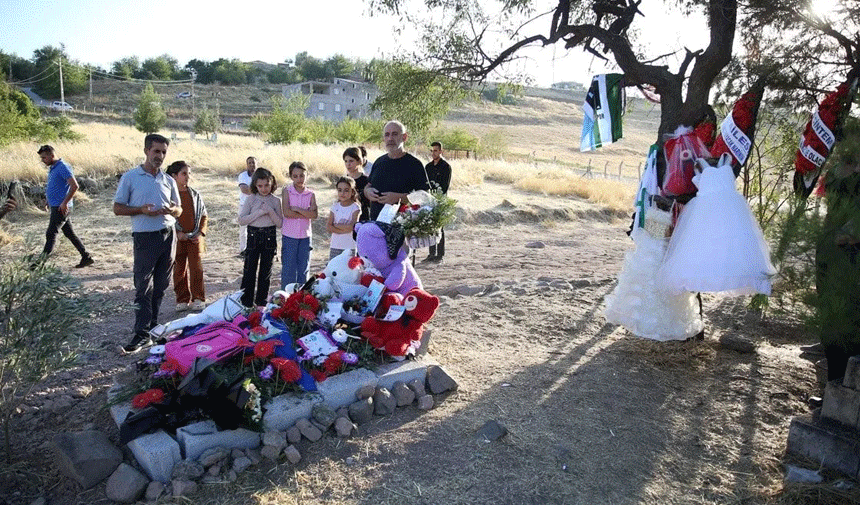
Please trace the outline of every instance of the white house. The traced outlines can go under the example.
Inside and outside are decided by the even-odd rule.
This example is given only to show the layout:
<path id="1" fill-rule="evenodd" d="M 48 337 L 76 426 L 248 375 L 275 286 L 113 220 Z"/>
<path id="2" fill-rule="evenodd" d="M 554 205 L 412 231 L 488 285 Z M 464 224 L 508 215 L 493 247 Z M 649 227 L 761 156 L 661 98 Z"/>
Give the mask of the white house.
<path id="1" fill-rule="evenodd" d="M 376 98 L 378 91 L 373 84 L 340 78 L 334 78 L 332 82 L 310 81 L 289 85 L 282 86 L 282 94 L 286 97 L 298 93 L 310 96 L 310 103 L 305 115 L 309 117 L 319 117 L 338 122 L 342 121 L 347 118 L 360 118 L 370 116 L 369 104 Z"/>

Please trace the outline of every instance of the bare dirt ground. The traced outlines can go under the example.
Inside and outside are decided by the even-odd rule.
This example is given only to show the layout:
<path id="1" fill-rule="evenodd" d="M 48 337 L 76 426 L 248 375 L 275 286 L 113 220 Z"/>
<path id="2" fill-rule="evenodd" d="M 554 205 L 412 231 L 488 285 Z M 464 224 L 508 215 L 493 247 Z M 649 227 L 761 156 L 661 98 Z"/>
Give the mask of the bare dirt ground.
<path id="1" fill-rule="evenodd" d="M 241 475 L 238 481 L 204 488 L 191 502 L 211 504 L 430 504 L 661 503 L 666 504 L 789 503 L 781 493 L 783 454 L 791 417 L 808 411 L 807 398 L 822 391 L 821 365 L 802 357 L 799 347 L 815 340 L 794 318 L 783 314 L 762 316 L 746 310 L 747 299 L 705 298 L 706 339 L 701 342 L 661 343 L 638 339 L 602 319 L 603 297 L 612 290 L 626 250 L 633 245 L 624 232 L 629 221 L 585 202 L 516 192 L 508 187 L 488 183 L 452 193 L 459 202 L 459 223 L 448 230 L 445 263 L 417 266 L 426 288 L 443 299 L 433 322 L 430 351 L 460 386 L 428 413 L 409 407 L 360 427 L 360 435 L 344 441 L 330 436 L 317 443 L 298 445 L 304 459 L 297 465 L 263 466 Z M 85 492 L 57 472 L 48 442 L 57 432 L 96 428 L 117 439 L 117 430 L 104 407 L 112 376 L 134 360 L 117 354 L 116 346 L 127 341 L 132 323 L 132 261 L 128 221 L 109 212 L 114 188 L 107 187 L 75 210 L 75 227 L 95 256 L 96 266 L 81 270 L 71 268 L 78 258 L 62 236 L 53 260 L 110 303 L 123 304 L 109 318 L 92 320 L 87 339 L 91 347 L 77 368 L 56 374 L 42 383 L 14 421 L 14 466 L 0 468 L 0 503 L 27 504 L 40 495 L 51 504 L 106 503 L 103 484 Z M 201 191 L 211 214 L 210 241 L 204 265 L 209 301 L 238 289 L 241 265 L 236 255 L 235 190 L 232 180 L 199 171 L 192 185 Z M 22 240 L 0 248 L 0 261 L 41 248 L 47 216 L 32 211 L 13 216 L 3 229 Z M 716 339 L 730 332 L 757 342 L 757 352 L 745 355 L 721 348 Z M 510 434 L 496 443 L 477 442 L 474 432 L 491 418 L 506 426 Z M 313 270 L 321 269 L 328 247 L 321 218 L 314 237 Z M 334 192 L 321 181 L 310 181 L 326 210 Z M 164 299 L 162 321 L 174 318 L 172 289 Z M 462 286 L 476 288 L 471 296 L 453 294 Z M 539 240 L 545 248 L 525 247 Z"/>

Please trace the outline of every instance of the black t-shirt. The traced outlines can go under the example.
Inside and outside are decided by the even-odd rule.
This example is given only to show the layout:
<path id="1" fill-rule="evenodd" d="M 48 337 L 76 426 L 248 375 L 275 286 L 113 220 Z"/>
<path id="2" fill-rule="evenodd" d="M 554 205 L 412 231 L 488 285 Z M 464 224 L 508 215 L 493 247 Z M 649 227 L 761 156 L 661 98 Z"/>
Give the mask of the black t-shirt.
<path id="1" fill-rule="evenodd" d="M 440 158 L 438 164 L 434 165 L 432 159 L 425 167 L 426 173 L 434 189 L 438 188 L 442 190 L 443 193 L 447 193 L 450 183 L 452 170 L 450 164 L 444 159 Z"/>
<path id="2" fill-rule="evenodd" d="M 387 154 L 381 156 L 373 163 L 373 167 L 369 182 L 370 186 L 380 192 L 408 193 L 418 190 L 428 190 L 429 186 L 423 163 L 411 154 L 405 153 L 402 157 L 395 159 L 390 158 Z M 370 219 L 376 219 L 384 204 L 377 202 L 371 202 Z"/>
<path id="3" fill-rule="evenodd" d="M 364 189 L 368 183 L 369 180 L 367 175 L 363 174 L 355 179 L 357 194 L 358 192 L 359 201 L 361 208 L 361 214 L 359 218 L 360 221 L 364 221 L 369 219 L 370 211 L 370 202 L 364 194 Z"/>

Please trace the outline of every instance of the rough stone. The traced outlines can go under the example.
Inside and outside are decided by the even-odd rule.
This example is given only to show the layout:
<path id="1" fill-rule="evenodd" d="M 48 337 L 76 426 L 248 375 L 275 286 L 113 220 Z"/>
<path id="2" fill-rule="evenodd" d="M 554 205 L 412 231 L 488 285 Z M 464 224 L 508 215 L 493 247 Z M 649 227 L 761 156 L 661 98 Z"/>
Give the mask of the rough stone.
<path id="1" fill-rule="evenodd" d="M 435 403 L 433 396 L 428 394 L 426 394 L 418 398 L 417 405 L 418 410 L 428 410 L 432 409 Z"/>
<path id="2" fill-rule="evenodd" d="M 217 476 L 221 474 L 222 470 L 222 466 L 218 464 L 217 464 L 210 466 L 207 471 L 207 474 L 211 476 Z"/>
<path id="3" fill-rule="evenodd" d="M 203 466 L 199 463 L 191 460 L 183 460 L 175 463 L 172 473 L 172 480 L 194 480 L 200 478 L 203 474 L 205 470 Z"/>
<path id="4" fill-rule="evenodd" d="M 186 497 L 192 495 L 198 491 L 198 485 L 196 482 L 187 480 L 172 480 L 172 487 L 173 497 L 177 498 L 180 497 Z"/>
<path id="5" fill-rule="evenodd" d="M 451 390 L 455 390 L 458 388 L 458 384 L 447 374 L 441 366 L 435 365 L 427 366 L 426 383 L 427 388 L 431 394 L 439 394 Z"/>
<path id="6" fill-rule="evenodd" d="M 318 384 L 318 392 L 323 398 L 322 403 L 333 409 L 349 404 L 355 400 L 356 396 L 356 390 L 363 386 L 375 387 L 377 382 L 377 374 L 372 371 L 365 368 L 360 368 L 327 378 L 324 382 Z"/>
<path id="7" fill-rule="evenodd" d="M 388 389 L 383 387 L 377 387 L 376 391 L 373 397 L 374 413 L 381 416 L 389 415 L 393 413 L 397 406 L 397 401 Z"/>
<path id="8" fill-rule="evenodd" d="M 349 418 L 354 422 L 360 425 L 369 422 L 372 418 L 374 410 L 373 402 L 373 398 L 368 398 L 351 403 L 349 407 Z"/>
<path id="9" fill-rule="evenodd" d="M 233 482 L 237 480 L 238 476 L 238 475 L 235 471 L 231 469 L 226 475 L 227 481 L 229 482 Z"/>
<path id="10" fill-rule="evenodd" d="M 397 381 L 392 386 L 391 392 L 396 400 L 398 408 L 399 407 L 411 405 L 415 398 L 415 394 L 403 381 Z"/>
<path id="11" fill-rule="evenodd" d="M 338 418 L 339 417 L 347 417 L 349 416 L 349 412 L 348 405 L 338 408 L 336 412 Z"/>
<path id="12" fill-rule="evenodd" d="M 228 452 L 225 448 L 219 447 L 215 448 L 209 449 L 203 452 L 198 459 L 198 462 L 205 468 L 207 468 L 222 462 L 228 458 Z"/>
<path id="13" fill-rule="evenodd" d="M 411 380 L 406 383 L 409 388 L 415 393 L 416 398 L 420 398 L 426 394 L 425 382 L 424 379 L 415 378 Z"/>
<path id="14" fill-rule="evenodd" d="M 262 460 L 261 451 L 257 449 L 246 449 L 245 452 L 246 457 L 252 461 L 252 465 L 258 465 Z"/>
<path id="15" fill-rule="evenodd" d="M 245 456 L 241 456 L 241 457 L 234 459 L 233 463 L 232 470 L 236 472 L 237 474 L 242 472 L 252 465 L 251 460 Z"/>
<path id="16" fill-rule="evenodd" d="M 507 435 L 508 431 L 506 427 L 493 420 L 489 420 L 475 433 L 478 440 L 489 442 L 495 441 Z"/>
<path id="17" fill-rule="evenodd" d="M 312 424 L 306 419 L 300 419 L 296 424 L 296 426 L 304 437 L 313 442 L 319 441 L 322 437 L 322 431 Z"/>
<path id="18" fill-rule="evenodd" d="M 29 505 L 47 505 L 47 501 L 45 497 L 41 496 L 33 500 Z"/>
<path id="19" fill-rule="evenodd" d="M 264 445 L 261 451 L 261 455 L 265 458 L 274 461 L 278 459 L 284 447 L 279 447 L 268 445 Z"/>
<path id="20" fill-rule="evenodd" d="M 105 434 L 99 431 L 92 430 L 90 431 L 62 433 L 55 436 L 51 444 L 53 448 L 57 465 L 62 473 L 80 484 L 82 488 L 88 489 L 94 486 L 112 474 L 123 460 L 122 452 L 112 444 Z"/>
<path id="21" fill-rule="evenodd" d="M 263 425 L 266 430 L 277 431 L 283 431 L 295 423 L 298 419 L 310 417 L 313 405 L 323 402 L 324 397 L 320 395 L 300 395 L 293 393 L 289 393 L 276 397 L 266 404 L 266 411 L 263 417 Z M 326 384 L 327 380 L 321 384 Z"/>
<path id="22" fill-rule="evenodd" d="M 142 436 L 130 441 L 127 446 L 141 467 L 151 480 L 166 483 L 170 482 L 173 468 L 176 463 L 182 459 L 179 444 L 169 435 L 162 430 Z"/>
<path id="23" fill-rule="evenodd" d="M 324 431 L 331 427 L 337 417 L 335 410 L 330 406 L 326 404 L 317 404 L 312 409 L 312 419 L 318 423 L 323 431 Z"/>
<path id="24" fill-rule="evenodd" d="M 343 438 L 347 438 L 351 436 L 357 429 L 354 423 L 345 417 L 338 417 L 334 423 L 336 432 L 338 437 Z"/>
<path id="25" fill-rule="evenodd" d="M 105 490 L 106 495 L 110 500 L 121 503 L 132 503 L 138 500 L 144 493 L 150 481 L 141 473 L 126 463 L 121 463 L 111 475 L 108 479 Z"/>
<path id="26" fill-rule="evenodd" d="M 546 247 L 544 243 L 540 241 L 532 241 L 534 242 L 530 242 L 525 245 L 526 248 L 530 248 L 541 249 Z"/>
<path id="27" fill-rule="evenodd" d="M 301 458 L 301 454 L 295 446 L 291 445 L 284 449 L 284 454 L 289 462 L 294 465 L 300 462 Z"/>
<path id="28" fill-rule="evenodd" d="M 267 431 L 263 434 L 262 441 L 264 447 L 271 446 L 279 450 L 283 449 L 287 444 L 287 436 L 286 432 L 280 431 Z"/>
<path id="29" fill-rule="evenodd" d="M 151 481 L 147 487 L 145 492 L 144 497 L 146 501 L 156 501 L 162 496 L 165 491 L 165 486 L 163 483 L 156 481 Z"/>
<path id="30" fill-rule="evenodd" d="M 231 458 L 235 460 L 235 459 L 246 456 L 243 450 L 236 448 L 234 448 L 231 452 Z"/>
<path id="31" fill-rule="evenodd" d="M 372 397 L 374 393 L 376 388 L 376 384 L 371 385 L 365 385 L 359 388 L 355 392 L 355 398 L 358 400 L 363 400 Z"/>
<path id="32" fill-rule="evenodd" d="M 857 429 L 860 425 L 860 395 L 860 391 L 853 389 L 847 388 L 838 383 L 832 381 L 827 383 L 825 390 L 824 399 L 821 411 L 821 417 L 837 421 L 847 426 Z"/>
<path id="33" fill-rule="evenodd" d="M 756 344 L 750 340 L 735 334 L 729 333 L 722 335 L 719 339 L 720 346 L 726 349 L 733 350 L 739 353 L 754 353 L 756 350 Z"/>
<path id="34" fill-rule="evenodd" d="M 287 441 L 291 444 L 295 444 L 301 442 L 301 431 L 296 426 L 292 426 L 286 431 L 287 437 Z"/>

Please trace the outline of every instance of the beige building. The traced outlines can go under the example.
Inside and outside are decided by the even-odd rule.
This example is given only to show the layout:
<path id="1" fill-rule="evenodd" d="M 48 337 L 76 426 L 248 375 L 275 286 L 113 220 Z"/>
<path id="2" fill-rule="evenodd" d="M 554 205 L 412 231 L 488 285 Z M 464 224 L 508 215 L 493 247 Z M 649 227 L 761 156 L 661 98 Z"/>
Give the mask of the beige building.
<path id="1" fill-rule="evenodd" d="M 286 97 L 299 93 L 310 96 L 310 103 L 305 113 L 306 117 L 319 117 L 338 122 L 342 121 L 347 118 L 362 118 L 372 115 L 369 109 L 369 105 L 376 97 L 378 93 L 376 88 L 373 84 L 340 78 L 333 78 L 332 82 L 310 81 L 282 86 L 282 94 Z"/>

